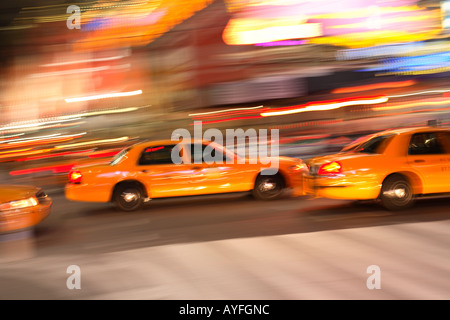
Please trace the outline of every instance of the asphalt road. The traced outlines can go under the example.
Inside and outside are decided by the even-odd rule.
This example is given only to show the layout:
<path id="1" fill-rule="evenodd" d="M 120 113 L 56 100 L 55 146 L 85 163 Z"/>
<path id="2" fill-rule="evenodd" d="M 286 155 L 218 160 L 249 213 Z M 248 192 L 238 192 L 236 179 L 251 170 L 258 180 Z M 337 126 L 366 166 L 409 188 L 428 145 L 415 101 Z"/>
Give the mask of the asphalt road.
<path id="1" fill-rule="evenodd" d="M 5 238 L 0 243 L 0 299 L 284 299 L 450 299 L 450 199 L 428 199 L 417 202 L 414 208 L 401 212 L 388 212 L 376 204 L 321 199 L 289 198 L 269 202 L 257 201 L 245 194 L 212 196 L 183 199 L 152 200 L 143 210 L 130 213 L 117 211 L 112 205 L 70 202 L 61 194 L 50 194 L 54 201 L 51 215 L 35 229 L 29 237 Z M 66 271 L 71 264 L 81 268 L 82 289 L 67 289 L 66 281 L 70 274 Z M 370 266 L 378 268 L 377 280 L 370 278 L 382 287 L 369 289 Z"/>

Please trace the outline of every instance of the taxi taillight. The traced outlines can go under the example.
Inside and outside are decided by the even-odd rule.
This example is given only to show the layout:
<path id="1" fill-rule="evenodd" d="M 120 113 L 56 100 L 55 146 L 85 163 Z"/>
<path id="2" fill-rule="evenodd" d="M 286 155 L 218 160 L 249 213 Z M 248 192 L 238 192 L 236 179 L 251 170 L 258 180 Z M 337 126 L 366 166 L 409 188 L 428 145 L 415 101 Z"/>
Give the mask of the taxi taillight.
<path id="1" fill-rule="evenodd" d="M 318 171 L 318 175 L 329 175 L 338 174 L 342 172 L 342 165 L 337 161 L 332 161 L 334 162 L 329 162 L 322 165 L 320 167 Z"/>
<path id="2" fill-rule="evenodd" d="M 82 177 L 82 173 L 78 170 L 73 170 L 69 172 L 69 182 L 72 183 L 77 184 L 81 183 Z"/>

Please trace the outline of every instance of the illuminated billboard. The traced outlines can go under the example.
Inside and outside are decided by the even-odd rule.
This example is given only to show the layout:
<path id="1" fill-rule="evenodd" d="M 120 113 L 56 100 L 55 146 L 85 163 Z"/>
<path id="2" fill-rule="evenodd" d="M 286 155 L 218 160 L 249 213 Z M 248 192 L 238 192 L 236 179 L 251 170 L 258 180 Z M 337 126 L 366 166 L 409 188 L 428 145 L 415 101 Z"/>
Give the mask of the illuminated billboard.
<path id="1" fill-rule="evenodd" d="M 362 47 L 400 42 L 419 41 L 433 38 L 441 32 L 442 28 L 440 8 L 430 8 L 420 7 L 417 0 L 394 0 L 388 1 L 364 0 L 288 0 L 272 1 L 268 0 L 250 1 L 228 0 L 227 4 L 232 17 L 223 34 L 224 42 L 231 45 L 257 44 L 263 42 L 298 39 L 306 39 L 309 43 L 330 44 L 349 47 Z"/>

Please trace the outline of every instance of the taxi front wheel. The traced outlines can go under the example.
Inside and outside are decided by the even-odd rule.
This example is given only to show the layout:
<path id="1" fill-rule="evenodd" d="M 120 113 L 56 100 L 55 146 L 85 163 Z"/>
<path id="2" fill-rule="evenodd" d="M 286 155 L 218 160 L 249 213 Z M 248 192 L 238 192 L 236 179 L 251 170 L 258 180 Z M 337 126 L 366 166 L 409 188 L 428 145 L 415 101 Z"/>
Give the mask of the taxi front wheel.
<path id="1" fill-rule="evenodd" d="M 139 187 L 135 185 L 124 185 L 119 187 L 115 190 L 114 197 L 114 201 L 118 209 L 125 211 L 134 211 L 138 209 L 142 206 L 144 199 L 143 193 Z"/>
<path id="2" fill-rule="evenodd" d="M 403 210 L 409 208 L 413 205 L 415 199 L 412 188 L 408 180 L 404 177 L 400 175 L 394 175 L 389 177 L 383 182 L 381 191 L 380 195 L 381 203 L 386 209 L 394 211 L 399 210 Z"/>

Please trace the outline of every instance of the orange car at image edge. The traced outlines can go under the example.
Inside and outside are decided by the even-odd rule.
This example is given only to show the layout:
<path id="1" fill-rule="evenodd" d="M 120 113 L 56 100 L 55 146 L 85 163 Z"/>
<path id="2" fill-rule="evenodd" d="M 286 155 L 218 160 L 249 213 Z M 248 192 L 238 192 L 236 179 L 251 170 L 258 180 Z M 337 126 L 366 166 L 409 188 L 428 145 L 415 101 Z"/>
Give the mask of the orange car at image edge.
<path id="1" fill-rule="evenodd" d="M 52 199 L 40 188 L 35 186 L 19 185 L 0 185 L 0 233 L 5 233 L 17 231 L 35 226 L 48 216 L 50 212 L 52 204 Z"/>
<path id="2" fill-rule="evenodd" d="M 450 128 L 428 126 L 427 127 L 387 130 L 367 137 L 349 145 L 340 152 L 335 154 L 312 158 L 308 163 L 309 172 L 305 177 L 305 193 L 313 196 L 336 199 L 361 200 L 380 200 L 383 206 L 390 210 L 406 209 L 412 206 L 416 198 L 420 196 L 440 195 L 450 193 Z"/>

